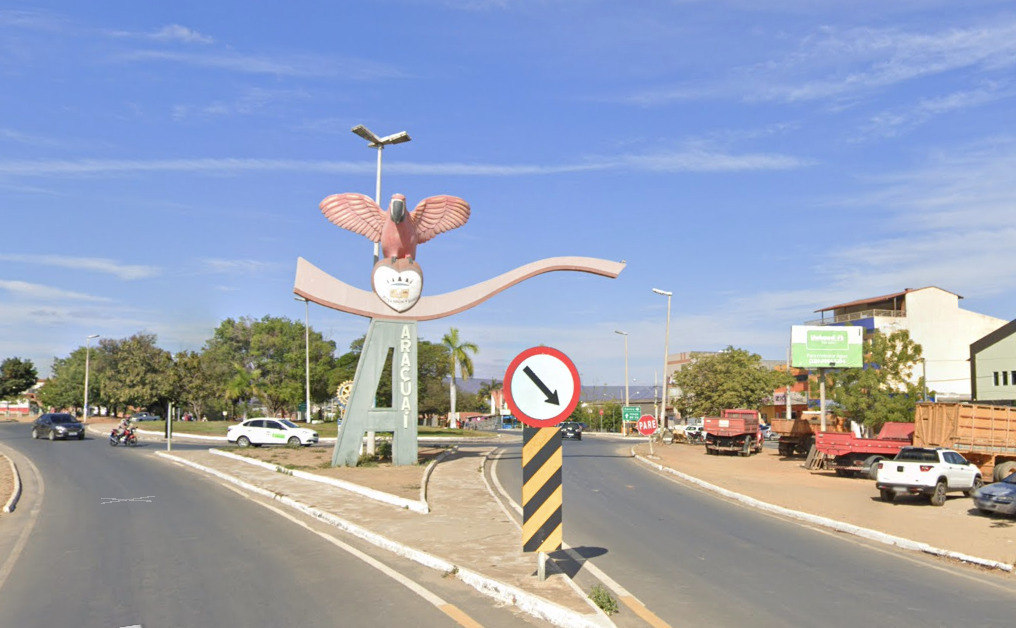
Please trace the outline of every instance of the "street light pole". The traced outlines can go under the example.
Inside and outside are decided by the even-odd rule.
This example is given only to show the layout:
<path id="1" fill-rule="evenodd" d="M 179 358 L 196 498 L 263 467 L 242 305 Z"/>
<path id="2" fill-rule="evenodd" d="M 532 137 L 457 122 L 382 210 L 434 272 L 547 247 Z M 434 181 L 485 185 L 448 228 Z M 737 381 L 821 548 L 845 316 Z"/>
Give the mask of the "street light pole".
<path id="1" fill-rule="evenodd" d="M 669 349 L 669 333 L 672 292 L 664 291 L 653 287 L 653 292 L 667 297 L 667 310 L 664 353 L 662 403 L 661 411 L 662 419 L 657 420 L 661 427 L 666 427 L 667 419 L 666 410 L 668 394 L 668 386 L 667 365 Z"/>
<path id="2" fill-rule="evenodd" d="M 616 329 L 614 333 L 624 336 L 625 358 L 625 406 L 629 406 L 629 366 L 628 339 L 629 333 L 622 331 Z"/>
<path id="3" fill-rule="evenodd" d="M 98 337 L 98 334 L 94 334 L 86 336 L 86 365 L 84 383 L 84 399 L 83 422 L 87 423 L 89 415 L 89 372 L 90 344 L 90 340 Z"/>
<path id="4" fill-rule="evenodd" d="M 310 423 L 310 389 L 309 366 L 309 300 L 305 298 L 297 296 L 294 299 L 305 303 L 305 393 L 306 413 L 305 418 L 305 422 Z"/>
<path id="5" fill-rule="evenodd" d="M 350 130 L 354 133 L 368 141 L 368 146 L 372 148 L 377 148 L 377 158 L 375 202 L 380 208 L 381 204 L 381 182 L 382 160 L 382 152 L 385 146 L 407 142 L 411 140 L 407 132 L 403 131 L 383 137 L 379 137 L 363 125 L 357 125 Z M 377 263 L 379 256 L 379 243 L 375 241 L 373 252 L 374 263 Z"/>

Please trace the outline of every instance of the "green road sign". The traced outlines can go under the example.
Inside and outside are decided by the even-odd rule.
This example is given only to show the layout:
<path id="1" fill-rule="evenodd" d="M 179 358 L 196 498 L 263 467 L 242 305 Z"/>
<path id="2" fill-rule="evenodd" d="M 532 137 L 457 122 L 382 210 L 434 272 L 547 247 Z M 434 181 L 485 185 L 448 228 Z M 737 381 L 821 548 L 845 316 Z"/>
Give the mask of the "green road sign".
<path id="1" fill-rule="evenodd" d="M 622 411 L 623 421 L 638 421 L 641 416 L 641 411 L 640 407 L 636 406 L 623 406 Z"/>

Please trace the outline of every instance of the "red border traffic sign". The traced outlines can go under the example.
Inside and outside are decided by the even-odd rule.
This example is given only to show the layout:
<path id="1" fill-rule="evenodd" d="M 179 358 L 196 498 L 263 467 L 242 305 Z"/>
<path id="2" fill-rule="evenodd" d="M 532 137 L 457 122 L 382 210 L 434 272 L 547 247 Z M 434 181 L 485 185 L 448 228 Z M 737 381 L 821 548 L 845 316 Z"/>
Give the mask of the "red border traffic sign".
<path id="1" fill-rule="evenodd" d="M 580 382 L 577 369 L 571 360 L 560 351 L 550 347 L 541 346 L 527 349 L 514 358 L 506 370 L 503 388 L 506 402 L 512 413 L 524 423 L 532 427 L 553 427 L 569 417 L 578 404 L 580 396 Z M 512 392 L 513 384 L 517 374 L 520 379 L 519 385 L 531 389 L 535 394 L 517 398 Z M 567 402 L 559 412 L 542 404 L 554 405 L 562 395 Z M 557 412 L 547 417 L 548 412 Z M 517 373 L 521 365 L 522 373 Z M 524 407 L 519 406 L 519 400 Z"/>
<path id="2" fill-rule="evenodd" d="M 636 424 L 636 429 L 643 435 L 648 436 L 654 433 L 658 427 L 658 420 L 652 415 L 643 415 Z"/>

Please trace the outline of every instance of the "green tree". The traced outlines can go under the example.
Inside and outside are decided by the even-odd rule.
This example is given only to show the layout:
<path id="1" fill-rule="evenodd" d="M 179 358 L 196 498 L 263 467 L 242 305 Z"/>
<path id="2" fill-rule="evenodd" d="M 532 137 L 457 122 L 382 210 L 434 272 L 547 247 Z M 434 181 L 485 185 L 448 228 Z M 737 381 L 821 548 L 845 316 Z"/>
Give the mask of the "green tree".
<path id="1" fill-rule="evenodd" d="M 165 406 L 172 398 L 172 375 L 173 361 L 170 353 L 156 345 L 157 336 L 153 334 L 139 333 L 124 339 L 101 339 L 100 344 L 101 350 L 95 362 L 101 372 L 100 395 L 103 401 L 109 405 L 125 409 L 129 407 L 147 409 Z"/>
<path id="2" fill-rule="evenodd" d="M 828 373 L 831 384 L 831 399 L 841 406 L 836 413 L 868 426 L 876 432 L 886 421 L 913 422 L 916 404 L 921 399 L 924 380 L 911 381 L 914 369 L 921 359 L 922 347 L 911 339 L 907 330 L 900 330 L 887 335 L 877 331 L 864 340 L 864 368 L 840 369 Z"/>
<path id="3" fill-rule="evenodd" d="M 456 370 L 461 369 L 462 378 L 473 377 L 473 364 L 469 354 L 479 352 L 478 346 L 474 343 L 460 340 L 458 328 L 453 327 L 442 337 L 442 345 L 448 350 L 451 370 L 450 405 L 450 417 L 454 417 L 456 412 Z"/>
<path id="4" fill-rule="evenodd" d="M 37 372 L 31 360 L 23 360 L 17 357 L 12 357 L 4 360 L 0 365 L 0 400 L 12 400 L 33 386 L 37 380 Z"/>
<path id="5" fill-rule="evenodd" d="M 490 411 L 490 398 L 492 393 L 503 389 L 503 383 L 492 378 L 489 382 L 484 382 L 480 386 L 477 394 L 482 405 L 479 411 Z"/>
<path id="6" fill-rule="evenodd" d="M 673 404 L 686 416 L 717 415 L 722 409 L 737 408 L 758 408 L 766 398 L 771 397 L 775 389 L 789 384 L 794 380 L 788 374 L 768 369 L 761 365 L 761 357 L 746 350 L 728 346 L 723 352 L 701 356 L 690 365 L 674 373 L 673 381 L 681 390 Z"/>
<path id="7" fill-rule="evenodd" d="M 210 408 L 214 406 L 217 399 L 222 397 L 222 389 L 213 377 L 214 365 L 209 356 L 191 351 L 185 351 L 177 354 L 172 367 L 172 376 L 173 394 L 177 402 L 185 405 L 196 418 L 206 416 Z"/>
<path id="8" fill-rule="evenodd" d="M 223 320 L 205 347 L 210 364 L 209 369 L 217 381 L 222 395 L 235 407 L 257 398 L 270 414 L 280 414 L 287 410 L 294 410 L 305 397 L 305 333 L 303 323 L 279 317 L 266 316 L 259 320 L 247 318 Z M 335 344 L 312 329 L 308 333 L 310 360 L 311 400 L 321 402 L 334 395 L 333 383 L 336 379 Z"/>
<path id="9" fill-rule="evenodd" d="M 37 393 L 38 401 L 43 408 L 65 409 L 78 408 L 83 404 L 85 367 L 86 359 L 86 347 L 82 346 L 64 358 L 55 359 L 51 368 L 51 375 Z M 102 352 L 101 347 L 92 350 L 89 379 L 89 402 L 105 405 L 101 398 L 102 364 L 98 358 Z"/>

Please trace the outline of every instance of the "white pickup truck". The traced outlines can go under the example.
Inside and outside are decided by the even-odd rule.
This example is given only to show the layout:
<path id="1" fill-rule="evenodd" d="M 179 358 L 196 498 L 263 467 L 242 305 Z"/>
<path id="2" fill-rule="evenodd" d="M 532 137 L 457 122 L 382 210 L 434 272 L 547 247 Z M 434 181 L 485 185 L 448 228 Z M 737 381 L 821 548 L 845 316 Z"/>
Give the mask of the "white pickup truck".
<path id="1" fill-rule="evenodd" d="M 929 496 L 932 505 L 940 506 L 945 503 L 947 491 L 961 491 L 969 495 L 982 486 L 982 479 L 979 467 L 968 461 L 958 452 L 943 448 L 904 447 L 893 460 L 882 460 L 877 466 L 876 486 L 880 492 L 881 500 L 892 503 L 898 494 L 923 494 Z"/>

